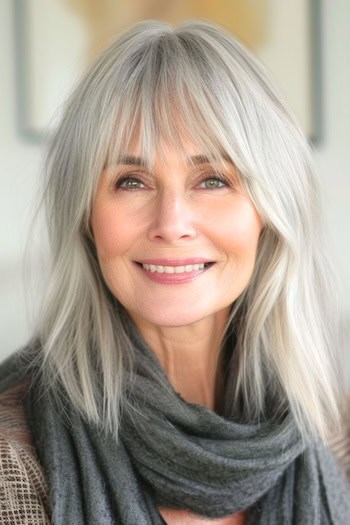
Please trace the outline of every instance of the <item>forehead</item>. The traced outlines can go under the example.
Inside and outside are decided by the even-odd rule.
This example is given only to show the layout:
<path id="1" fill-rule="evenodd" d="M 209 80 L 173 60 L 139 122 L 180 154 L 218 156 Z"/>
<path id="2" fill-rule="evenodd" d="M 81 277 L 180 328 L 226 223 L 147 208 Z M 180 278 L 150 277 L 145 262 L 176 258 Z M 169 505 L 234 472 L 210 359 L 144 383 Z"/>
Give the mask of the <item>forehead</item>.
<path id="1" fill-rule="evenodd" d="M 183 164 L 189 166 L 200 166 L 204 164 L 234 164 L 228 155 L 223 152 L 217 152 L 209 151 L 197 144 L 192 140 L 187 140 L 177 144 L 172 144 L 164 140 L 160 140 L 157 144 L 153 146 L 150 152 L 141 141 L 133 142 L 129 147 L 122 149 L 120 153 L 113 158 L 111 164 L 115 165 L 134 166 L 146 167 L 151 169 L 156 166 L 162 164 L 166 165 L 170 163 Z"/>
<path id="2" fill-rule="evenodd" d="M 115 164 L 120 157 L 133 156 L 144 158 L 149 168 L 157 161 L 167 160 L 171 156 L 187 163 L 187 159 L 201 155 L 208 157 L 212 162 L 220 160 L 224 157 L 224 148 L 227 152 L 231 148 L 226 146 L 230 141 L 223 140 L 223 136 L 218 137 L 208 122 L 199 122 L 195 115 L 191 116 L 187 111 L 186 119 L 181 110 L 169 109 L 167 115 L 143 113 L 136 108 L 132 118 L 124 118 L 118 119 L 118 124 L 109 141 L 107 157 L 107 164 Z M 213 127 L 217 132 L 217 126 Z"/>
<path id="3" fill-rule="evenodd" d="M 185 163 L 190 166 L 200 166 L 204 164 L 210 164 L 217 163 L 218 161 L 209 156 L 201 154 L 183 156 L 185 155 L 176 155 L 176 152 L 158 162 L 162 162 L 167 163 L 176 161 L 178 162 Z M 116 165 L 132 166 L 149 167 L 145 159 L 139 156 L 131 154 L 125 154 L 116 159 Z M 228 158 L 224 158 L 220 160 L 227 163 L 231 163 Z M 154 164 L 158 164 L 156 157 Z"/>

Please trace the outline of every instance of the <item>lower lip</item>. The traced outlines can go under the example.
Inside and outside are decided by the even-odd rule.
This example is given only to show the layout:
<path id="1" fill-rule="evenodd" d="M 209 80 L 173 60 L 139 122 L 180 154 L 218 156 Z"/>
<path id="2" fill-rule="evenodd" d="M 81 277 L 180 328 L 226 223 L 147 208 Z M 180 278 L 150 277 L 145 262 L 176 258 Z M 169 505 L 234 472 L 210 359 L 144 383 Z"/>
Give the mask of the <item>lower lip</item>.
<path id="1" fill-rule="evenodd" d="M 196 270 L 191 272 L 175 273 L 171 274 L 167 273 L 163 273 L 153 272 L 144 269 L 141 265 L 137 264 L 138 268 L 151 280 L 158 283 L 165 284 L 184 284 L 193 281 L 197 277 L 203 274 L 213 266 L 213 265 L 208 266 L 200 270 Z"/>

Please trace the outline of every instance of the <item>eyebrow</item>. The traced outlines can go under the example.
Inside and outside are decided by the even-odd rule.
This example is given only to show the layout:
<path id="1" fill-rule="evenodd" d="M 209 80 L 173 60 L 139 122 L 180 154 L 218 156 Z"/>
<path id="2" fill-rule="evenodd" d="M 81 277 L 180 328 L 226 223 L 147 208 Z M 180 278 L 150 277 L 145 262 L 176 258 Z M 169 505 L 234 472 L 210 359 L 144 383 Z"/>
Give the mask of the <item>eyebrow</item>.
<path id="1" fill-rule="evenodd" d="M 121 164 L 122 165 L 143 166 L 147 166 L 145 160 L 139 157 L 132 155 L 123 155 L 117 159 L 115 164 L 117 165 Z M 209 157 L 205 155 L 195 155 L 189 157 L 187 163 L 190 165 L 210 164 L 211 162 Z M 224 156 L 223 159 L 232 164 L 232 161 L 226 156 Z"/>

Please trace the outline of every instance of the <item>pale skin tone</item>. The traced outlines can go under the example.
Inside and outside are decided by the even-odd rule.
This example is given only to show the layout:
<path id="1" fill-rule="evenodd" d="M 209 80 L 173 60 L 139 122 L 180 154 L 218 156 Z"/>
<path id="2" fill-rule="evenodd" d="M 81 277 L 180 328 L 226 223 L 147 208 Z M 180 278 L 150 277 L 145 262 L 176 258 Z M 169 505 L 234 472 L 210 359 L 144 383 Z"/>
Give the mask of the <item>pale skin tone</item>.
<path id="1" fill-rule="evenodd" d="M 220 396 L 217 380 L 221 342 L 231 305 L 248 285 L 254 268 L 259 237 L 263 224 L 253 204 L 243 188 L 237 170 L 228 160 L 221 166 L 212 166 L 203 153 L 193 143 L 186 146 L 187 161 L 169 146 L 163 143 L 164 156 L 158 156 L 151 173 L 147 171 L 137 149 L 128 152 L 115 166 L 111 166 L 102 173 L 92 211 L 91 224 L 101 270 L 108 286 L 129 313 L 144 338 L 158 358 L 175 390 L 188 402 L 201 404 L 214 411 Z M 151 272 L 141 265 L 147 260 L 164 261 L 164 266 L 183 264 L 175 261 L 190 261 L 194 258 L 202 258 L 210 263 L 208 267 L 194 272 L 186 282 L 159 282 L 149 277 Z M 167 523 L 200 525 L 214 521 L 191 516 L 187 511 L 160 510 Z M 218 525 L 241 524 L 244 514 L 239 514 L 213 522 Z"/>
<path id="2" fill-rule="evenodd" d="M 228 309 L 224 309 L 212 316 L 187 326 L 177 327 L 159 327 L 140 322 L 137 324 L 146 340 L 154 351 L 167 374 L 169 380 L 177 392 L 187 401 L 200 404 L 214 410 L 216 401 L 215 396 L 216 378 L 221 337 L 223 333 L 228 314 Z"/>

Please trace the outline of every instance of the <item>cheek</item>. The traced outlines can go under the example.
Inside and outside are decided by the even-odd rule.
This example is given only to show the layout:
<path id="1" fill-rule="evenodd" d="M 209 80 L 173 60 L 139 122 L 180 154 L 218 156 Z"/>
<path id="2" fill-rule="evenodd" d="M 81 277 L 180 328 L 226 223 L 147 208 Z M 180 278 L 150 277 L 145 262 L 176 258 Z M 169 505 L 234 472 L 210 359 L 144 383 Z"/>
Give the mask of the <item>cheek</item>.
<path id="1" fill-rule="evenodd" d="M 117 239 L 119 235 L 118 229 L 117 229 L 113 220 L 108 220 L 108 214 L 104 213 L 99 213 L 93 222 L 93 232 L 96 246 L 99 257 L 103 259 L 108 258 L 112 254 L 115 249 Z"/>
<path id="2" fill-rule="evenodd" d="M 130 226 L 125 219 L 125 216 L 110 206 L 106 206 L 104 207 L 96 207 L 93 212 L 91 222 L 92 229 L 98 254 L 100 259 L 108 259 L 119 253 L 123 253 L 127 249 L 131 242 L 130 235 Z"/>
<path id="3" fill-rule="evenodd" d="M 249 201 L 245 199 L 238 206 L 232 207 L 228 207 L 226 212 L 223 209 L 220 213 L 221 220 L 216 220 L 216 225 L 218 233 L 218 241 L 225 252 L 233 257 L 238 261 L 247 261 L 251 260 L 255 261 L 255 257 L 260 233 L 263 225 L 262 221 L 254 207 Z"/>

